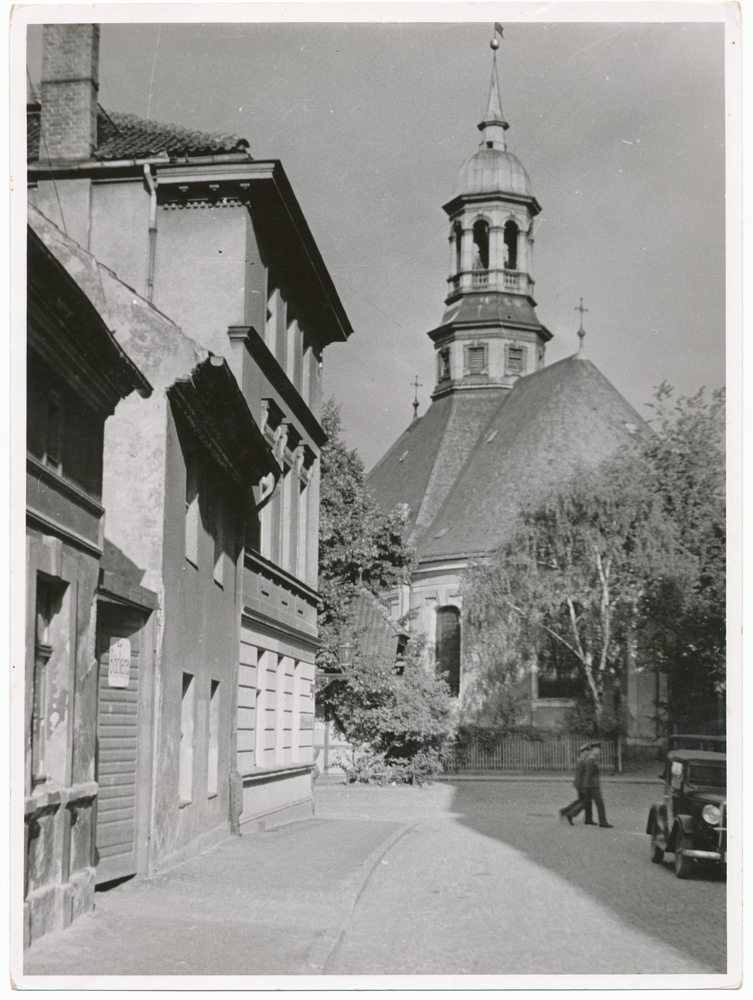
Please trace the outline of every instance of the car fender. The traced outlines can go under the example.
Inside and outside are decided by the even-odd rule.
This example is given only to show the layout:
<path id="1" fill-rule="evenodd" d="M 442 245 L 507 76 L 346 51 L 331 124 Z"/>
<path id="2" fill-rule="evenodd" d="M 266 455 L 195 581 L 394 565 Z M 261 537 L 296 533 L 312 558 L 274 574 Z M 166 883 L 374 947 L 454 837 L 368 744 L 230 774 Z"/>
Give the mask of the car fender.
<path id="1" fill-rule="evenodd" d="M 663 802 L 652 804 L 649 814 L 647 823 L 646 832 L 651 835 L 654 831 L 654 824 L 656 825 L 658 834 L 662 837 L 666 837 L 667 833 L 666 808 Z"/>
<path id="2" fill-rule="evenodd" d="M 695 825 L 692 815 L 681 814 L 675 817 L 675 821 L 667 846 L 667 851 L 674 852 L 678 833 L 681 832 L 692 837 L 695 831 Z"/>

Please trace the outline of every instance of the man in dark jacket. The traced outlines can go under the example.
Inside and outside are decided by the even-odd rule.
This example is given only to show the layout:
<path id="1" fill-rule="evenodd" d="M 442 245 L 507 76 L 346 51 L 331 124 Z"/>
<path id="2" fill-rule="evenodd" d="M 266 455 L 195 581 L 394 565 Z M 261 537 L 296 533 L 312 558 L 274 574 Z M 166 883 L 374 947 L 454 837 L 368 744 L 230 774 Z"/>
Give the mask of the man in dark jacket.
<path id="1" fill-rule="evenodd" d="M 583 786 L 587 794 L 589 801 L 596 804 L 599 820 L 599 826 L 603 828 L 612 828 L 612 824 L 607 823 L 605 808 L 600 789 L 600 779 L 599 760 L 601 756 L 601 742 L 592 743 L 590 754 L 587 759 L 584 771 Z"/>
<path id="2" fill-rule="evenodd" d="M 584 782 L 587 762 L 593 745 L 589 743 L 580 747 L 578 760 L 576 766 L 573 784 L 577 790 L 578 796 L 576 800 L 566 807 L 559 810 L 560 816 L 567 819 L 570 825 L 573 825 L 573 817 L 578 814 L 581 810 L 585 809 L 585 825 L 596 825 L 592 818 L 592 806 L 591 799 L 586 790 Z"/>

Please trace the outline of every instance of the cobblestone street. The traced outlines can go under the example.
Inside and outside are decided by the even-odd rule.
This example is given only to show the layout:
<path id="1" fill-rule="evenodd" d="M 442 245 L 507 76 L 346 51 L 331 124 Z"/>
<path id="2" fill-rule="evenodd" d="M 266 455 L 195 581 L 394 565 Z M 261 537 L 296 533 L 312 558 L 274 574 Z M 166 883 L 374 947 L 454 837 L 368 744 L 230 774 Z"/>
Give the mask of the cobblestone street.
<path id="1" fill-rule="evenodd" d="M 676 880 L 670 868 L 651 865 L 643 825 L 656 785 L 607 782 L 604 793 L 612 830 L 560 824 L 556 813 L 572 789 L 563 781 L 460 781 L 421 788 L 324 785 L 317 787 L 317 818 L 231 840 L 150 881 L 127 883 L 97 896 L 96 911 L 35 943 L 25 956 L 25 983 L 44 985 L 39 976 L 72 976 L 71 985 L 84 985 L 91 976 L 327 976 L 572 976 L 631 975 L 652 976 L 710 975 L 717 984 L 726 967 L 725 883 L 715 872 L 701 869 L 687 883 Z"/>

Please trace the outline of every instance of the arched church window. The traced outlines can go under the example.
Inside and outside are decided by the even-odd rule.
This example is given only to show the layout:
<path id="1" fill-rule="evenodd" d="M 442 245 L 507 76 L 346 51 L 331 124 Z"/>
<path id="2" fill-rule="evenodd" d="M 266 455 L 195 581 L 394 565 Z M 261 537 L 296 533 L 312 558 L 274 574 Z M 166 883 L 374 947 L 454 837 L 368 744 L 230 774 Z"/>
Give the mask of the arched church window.
<path id="1" fill-rule="evenodd" d="M 517 270 L 517 250 L 518 244 L 519 228 L 514 221 L 509 221 L 505 224 L 504 231 L 504 241 L 506 249 L 506 257 L 505 268 L 511 270 Z"/>
<path id="2" fill-rule="evenodd" d="M 438 381 L 448 380 L 450 377 L 450 352 L 449 348 L 440 349 L 438 356 L 438 364 L 439 368 L 438 373 Z"/>
<path id="3" fill-rule="evenodd" d="M 477 269 L 486 270 L 489 268 L 489 224 L 484 220 L 478 220 L 473 227 L 474 256 L 473 267 L 476 271 Z"/>
<path id="4" fill-rule="evenodd" d="M 438 675 L 444 675 L 454 696 L 459 695 L 460 685 L 460 663 L 461 641 L 460 610 L 456 607 L 450 605 L 437 609 L 436 616 L 436 632 L 435 651 L 436 671 Z"/>

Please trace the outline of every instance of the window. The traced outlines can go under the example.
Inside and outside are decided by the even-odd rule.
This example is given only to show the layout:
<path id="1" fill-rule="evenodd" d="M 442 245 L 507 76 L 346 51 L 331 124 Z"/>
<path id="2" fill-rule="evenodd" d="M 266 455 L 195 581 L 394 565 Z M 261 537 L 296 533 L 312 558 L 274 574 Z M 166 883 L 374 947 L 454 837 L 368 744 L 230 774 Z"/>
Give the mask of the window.
<path id="1" fill-rule="evenodd" d="M 53 653 L 53 621 L 61 608 L 65 584 L 37 576 L 34 672 L 32 682 L 32 706 L 30 731 L 31 783 L 32 787 L 44 783 L 47 779 L 45 760 L 45 742 L 47 718 L 48 680 L 48 665 Z"/>
<path id="2" fill-rule="evenodd" d="M 467 374 L 474 375 L 485 374 L 487 369 L 486 360 L 486 345 L 469 345 L 466 349 L 466 364 Z"/>
<path id="3" fill-rule="evenodd" d="M 270 283 L 268 294 L 266 315 L 265 334 L 265 341 L 267 346 L 272 353 L 276 355 L 277 343 L 277 319 L 279 308 L 279 291 Z"/>
<path id="4" fill-rule="evenodd" d="M 194 566 L 198 566 L 199 503 L 199 478 L 198 457 L 195 451 L 187 451 L 185 454 L 186 474 L 185 503 L 185 556 Z"/>
<path id="5" fill-rule="evenodd" d="M 44 464 L 56 472 L 61 472 L 62 462 L 63 424 L 63 413 L 60 402 L 53 396 L 48 402 L 45 441 Z"/>
<path id="6" fill-rule="evenodd" d="M 452 605 L 437 609 L 436 617 L 435 658 L 437 675 L 444 675 L 454 696 L 459 695 L 460 685 L 460 657 L 461 647 L 460 610 Z"/>
<path id="7" fill-rule="evenodd" d="M 512 221 L 508 221 L 504 226 L 505 259 L 504 268 L 511 270 L 517 270 L 518 262 L 518 243 L 519 229 L 516 223 Z"/>
<path id="8" fill-rule="evenodd" d="M 226 538 L 225 523 L 225 511 L 222 504 L 223 494 L 220 482 L 215 482 L 213 492 L 212 517 L 212 526 L 214 546 L 214 562 L 213 577 L 218 586 L 224 587 L 225 559 L 225 542 Z"/>
<path id="9" fill-rule="evenodd" d="M 210 685 L 208 745 L 207 750 L 207 797 L 217 796 L 219 777 L 219 747 L 220 681 L 211 679 Z"/>
<path id="10" fill-rule="evenodd" d="M 438 381 L 450 380 L 450 348 L 445 348 L 439 351 L 438 358 L 439 373 L 438 374 Z"/>
<path id="11" fill-rule="evenodd" d="M 525 352 L 524 348 L 507 346 L 506 373 L 518 375 L 524 373 L 525 369 Z"/>
<path id="12" fill-rule="evenodd" d="M 298 335 L 299 329 L 296 319 L 292 316 L 288 309 L 288 319 L 286 331 L 286 347 L 285 368 L 287 376 L 294 385 L 297 385 L 296 373 L 298 344 Z"/>
<path id="13" fill-rule="evenodd" d="M 193 793 L 193 764 L 194 742 L 194 675 L 183 672 L 182 679 L 181 722 L 179 756 L 179 798 L 181 806 L 191 802 Z"/>
<path id="14" fill-rule="evenodd" d="M 487 222 L 483 220 L 478 220 L 473 227 L 474 256 L 473 265 L 473 270 L 487 270 L 489 267 L 489 227 Z"/>

